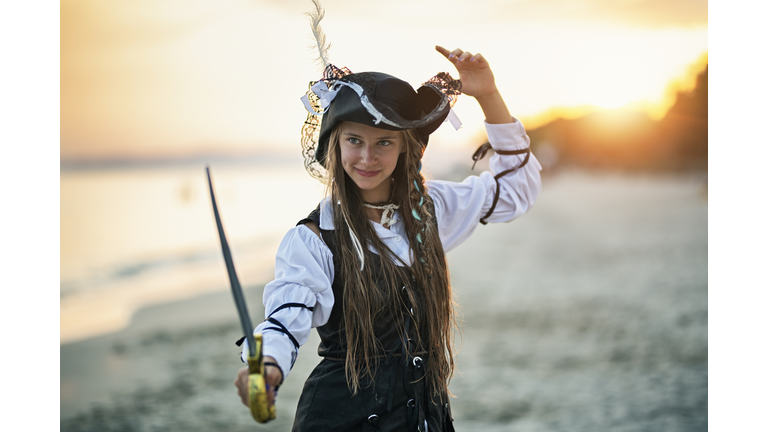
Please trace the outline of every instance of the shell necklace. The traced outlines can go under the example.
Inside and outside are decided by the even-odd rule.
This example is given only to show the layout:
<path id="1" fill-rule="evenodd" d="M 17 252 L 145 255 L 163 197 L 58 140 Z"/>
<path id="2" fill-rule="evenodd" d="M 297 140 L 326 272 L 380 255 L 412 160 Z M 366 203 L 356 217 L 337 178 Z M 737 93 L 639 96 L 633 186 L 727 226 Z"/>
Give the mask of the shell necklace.
<path id="1" fill-rule="evenodd" d="M 365 202 L 364 201 L 363 205 L 368 208 L 383 210 L 381 218 L 380 224 L 385 227 L 389 227 L 398 221 L 392 217 L 394 217 L 395 210 L 399 209 L 399 205 L 393 204 L 392 203 L 380 205 L 372 204 Z"/>

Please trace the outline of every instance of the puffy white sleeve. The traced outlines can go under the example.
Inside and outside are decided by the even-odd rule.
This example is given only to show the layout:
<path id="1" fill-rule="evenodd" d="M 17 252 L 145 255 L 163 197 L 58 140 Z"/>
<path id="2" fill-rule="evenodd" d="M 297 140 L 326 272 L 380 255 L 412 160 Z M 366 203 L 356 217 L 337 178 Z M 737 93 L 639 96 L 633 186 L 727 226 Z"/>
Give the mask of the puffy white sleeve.
<path id="1" fill-rule="evenodd" d="M 287 377 L 298 355 L 299 346 L 307 341 L 311 328 L 324 325 L 329 319 L 334 302 L 333 292 L 331 287 L 334 276 L 332 253 L 317 234 L 303 224 L 290 229 L 278 248 L 275 267 L 275 279 L 266 285 L 263 293 L 266 321 L 257 326 L 253 333 L 261 332 L 263 337 L 263 355 L 275 358 L 283 373 L 283 379 Z M 246 362 L 248 350 L 247 341 L 243 345 L 242 357 Z"/>
<path id="2" fill-rule="evenodd" d="M 440 237 L 446 252 L 456 247 L 469 237 L 492 206 L 496 188 L 495 174 L 520 166 L 527 155 L 500 155 L 494 152 L 489 163 L 490 171 L 483 172 L 478 176 L 471 176 L 460 183 L 444 181 L 427 181 L 427 188 L 434 202 Z M 500 189 L 499 198 L 492 215 L 487 218 L 487 222 L 508 222 L 524 214 L 532 207 L 541 189 L 540 164 L 532 153 L 527 164 L 521 168 L 503 176 L 498 179 Z M 507 124 L 485 124 L 490 144 L 495 150 L 521 150 L 529 148 L 530 142 L 521 121 Z"/>

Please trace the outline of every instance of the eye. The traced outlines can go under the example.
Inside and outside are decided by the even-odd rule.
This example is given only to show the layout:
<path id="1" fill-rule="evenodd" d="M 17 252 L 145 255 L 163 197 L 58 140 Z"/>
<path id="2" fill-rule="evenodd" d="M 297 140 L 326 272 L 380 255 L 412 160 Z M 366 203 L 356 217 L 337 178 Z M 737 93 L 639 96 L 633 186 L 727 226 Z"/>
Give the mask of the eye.
<path id="1" fill-rule="evenodd" d="M 357 138 L 352 137 L 348 138 L 348 142 L 351 144 L 359 144 L 360 142 L 361 141 Z"/>
<path id="2" fill-rule="evenodd" d="M 382 140 L 378 142 L 378 145 L 384 146 L 388 146 L 392 144 L 392 142 L 387 140 Z"/>

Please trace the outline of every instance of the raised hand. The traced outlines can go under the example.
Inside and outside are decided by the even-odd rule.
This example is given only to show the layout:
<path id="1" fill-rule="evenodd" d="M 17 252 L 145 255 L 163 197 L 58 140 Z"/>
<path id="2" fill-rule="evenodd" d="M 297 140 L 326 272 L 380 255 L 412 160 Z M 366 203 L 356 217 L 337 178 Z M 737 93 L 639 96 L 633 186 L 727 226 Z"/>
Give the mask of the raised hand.
<path id="1" fill-rule="evenodd" d="M 459 78 L 462 83 L 462 93 L 477 98 L 490 95 L 497 90 L 494 77 L 488 61 L 480 53 L 474 54 L 458 48 L 451 51 L 438 45 L 434 48 L 454 65 L 459 73 Z"/>
<path id="2" fill-rule="evenodd" d="M 511 116 L 505 103 L 495 83 L 495 78 L 488 62 L 480 53 L 474 54 L 458 49 L 451 51 L 438 45 L 434 48 L 453 64 L 459 73 L 459 79 L 462 83 L 461 92 L 476 99 L 480 105 L 486 117 L 486 122 L 492 124 L 512 123 L 516 120 Z"/>

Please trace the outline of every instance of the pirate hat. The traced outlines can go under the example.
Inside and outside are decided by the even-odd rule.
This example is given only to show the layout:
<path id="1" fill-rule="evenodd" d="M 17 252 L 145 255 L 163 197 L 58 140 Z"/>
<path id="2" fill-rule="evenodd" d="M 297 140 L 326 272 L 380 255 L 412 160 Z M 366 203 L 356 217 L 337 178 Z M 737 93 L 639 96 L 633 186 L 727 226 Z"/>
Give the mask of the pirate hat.
<path id="1" fill-rule="evenodd" d="M 454 126 L 459 127 L 458 119 L 451 113 L 451 108 L 460 92 L 461 82 L 453 79 L 446 73 L 440 73 L 426 82 L 415 92 L 410 84 L 396 77 L 380 72 L 351 73 L 348 69 L 329 65 L 325 70 L 323 79 L 310 83 L 310 89 L 302 99 L 309 114 L 302 131 L 302 145 L 305 158 L 305 166 L 312 176 L 320 177 L 320 169 L 315 164 L 325 167 L 329 139 L 334 128 L 343 122 L 349 121 L 389 130 L 414 129 L 422 144 L 426 146 L 430 135 L 449 117 Z"/>

